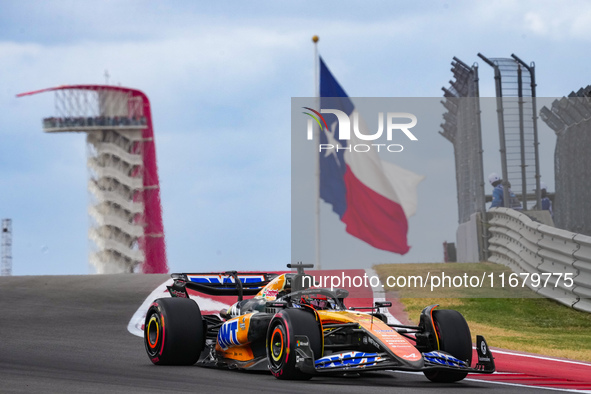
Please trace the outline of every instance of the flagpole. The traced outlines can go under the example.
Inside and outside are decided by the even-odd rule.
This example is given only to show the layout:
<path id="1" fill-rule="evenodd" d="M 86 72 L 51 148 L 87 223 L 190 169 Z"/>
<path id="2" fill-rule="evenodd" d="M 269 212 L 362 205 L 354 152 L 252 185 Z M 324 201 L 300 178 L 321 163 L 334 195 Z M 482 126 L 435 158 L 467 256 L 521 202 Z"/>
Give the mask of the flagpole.
<path id="1" fill-rule="evenodd" d="M 318 131 L 314 134 L 315 166 L 315 196 L 316 204 L 315 211 L 316 253 L 316 269 L 321 269 L 320 252 L 320 170 L 319 155 L 317 151 L 320 141 L 320 134 L 321 130 L 317 127 L 314 128 Z M 320 113 L 320 97 L 319 74 L 319 63 L 318 48 L 317 44 L 319 40 L 319 36 L 315 35 L 311 38 L 314 44 L 314 73 L 315 95 L 315 107 Z"/>

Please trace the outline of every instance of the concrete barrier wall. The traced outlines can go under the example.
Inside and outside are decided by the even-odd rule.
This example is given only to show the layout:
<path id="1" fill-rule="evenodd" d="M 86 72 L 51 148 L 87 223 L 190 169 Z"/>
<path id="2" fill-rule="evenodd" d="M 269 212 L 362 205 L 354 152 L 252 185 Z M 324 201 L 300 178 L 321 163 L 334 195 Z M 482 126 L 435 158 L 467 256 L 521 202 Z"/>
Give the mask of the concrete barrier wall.
<path id="1" fill-rule="evenodd" d="M 572 278 L 572 287 L 569 280 L 565 280 L 555 275 L 550 276 L 546 285 L 535 286 L 531 281 L 526 281 L 526 285 L 538 293 L 542 295 L 579 310 L 591 312 L 591 237 L 563 230 L 534 221 L 524 214 L 508 208 L 494 208 L 490 210 L 489 229 L 490 234 L 489 245 L 490 261 L 508 266 L 516 273 L 547 274 L 569 273 L 568 277 Z M 548 276 L 544 275 L 544 283 Z"/>
<path id="2" fill-rule="evenodd" d="M 457 262 L 475 262 L 480 261 L 480 252 L 479 237 L 481 237 L 481 233 L 478 226 L 480 220 L 479 213 L 474 213 L 470 216 L 470 220 L 459 225 L 456 234 L 456 240 Z"/>

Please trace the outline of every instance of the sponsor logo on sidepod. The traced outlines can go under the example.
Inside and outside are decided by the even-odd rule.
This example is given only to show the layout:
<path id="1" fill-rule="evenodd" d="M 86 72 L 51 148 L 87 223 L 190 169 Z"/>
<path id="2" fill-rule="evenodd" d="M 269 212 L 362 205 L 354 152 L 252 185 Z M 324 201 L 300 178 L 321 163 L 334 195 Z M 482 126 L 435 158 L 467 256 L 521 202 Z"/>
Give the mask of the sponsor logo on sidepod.
<path id="1" fill-rule="evenodd" d="M 183 292 L 175 290 L 170 290 L 170 292 L 174 297 L 183 298 L 187 298 L 186 294 Z"/>
<path id="2" fill-rule="evenodd" d="M 223 324 L 218 333 L 217 341 L 220 346 L 223 350 L 227 350 L 230 346 L 240 345 L 237 338 L 238 324 L 238 320 L 233 320 Z"/>

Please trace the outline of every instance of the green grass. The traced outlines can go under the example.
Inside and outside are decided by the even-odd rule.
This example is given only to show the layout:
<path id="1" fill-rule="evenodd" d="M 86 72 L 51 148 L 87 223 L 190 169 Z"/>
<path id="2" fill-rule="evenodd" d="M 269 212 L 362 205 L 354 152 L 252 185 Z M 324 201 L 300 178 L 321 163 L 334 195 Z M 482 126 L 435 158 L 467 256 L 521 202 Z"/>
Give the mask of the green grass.
<path id="1" fill-rule="evenodd" d="M 484 335 L 490 346 L 586 361 L 591 361 L 591 314 L 574 310 L 549 299 L 541 298 L 527 288 L 510 288 L 506 287 L 471 291 L 464 289 L 439 289 L 433 292 L 424 290 L 393 288 L 386 289 L 394 296 L 400 299 L 411 321 L 417 324 L 420 311 L 426 306 L 432 304 L 440 304 L 440 308 L 455 309 L 462 313 L 468 322 L 474 341 L 476 334 Z M 374 267 L 385 285 L 387 275 L 418 275 L 425 276 L 429 270 L 432 275 L 444 271 L 446 275 L 475 275 L 492 272 L 496 273 L 511 272 L 507 267 L 491 263 L 476 263 L 472 264 L 454 263 L 444 264 L 411 264 L 379 265 Z"/>

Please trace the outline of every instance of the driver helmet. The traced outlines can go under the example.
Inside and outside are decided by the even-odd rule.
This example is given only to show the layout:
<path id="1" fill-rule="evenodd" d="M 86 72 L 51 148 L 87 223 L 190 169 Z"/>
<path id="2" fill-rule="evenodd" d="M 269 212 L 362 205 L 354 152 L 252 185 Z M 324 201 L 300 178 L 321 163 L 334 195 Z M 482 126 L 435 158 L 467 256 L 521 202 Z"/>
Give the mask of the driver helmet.
<path id="1" fill-rule="evenodd" d="M 324 310 L 322 309 L 327 309 L 327 308 L 329 304 L 328 299 L 326 296 L 318 294 L 313 294 L 315 295 L 303 295 L 300 300 L 302 304 L 310 305 L 311 306 L 315 309 Z"/>

